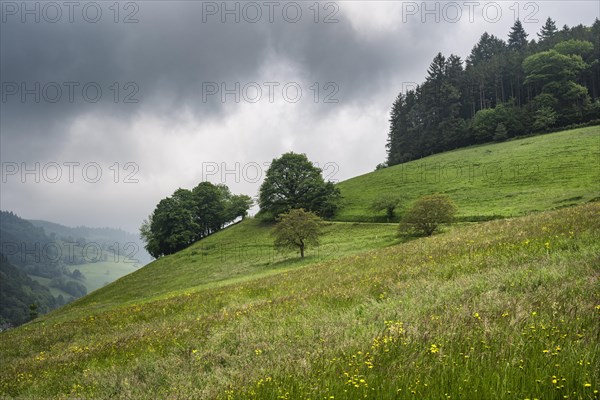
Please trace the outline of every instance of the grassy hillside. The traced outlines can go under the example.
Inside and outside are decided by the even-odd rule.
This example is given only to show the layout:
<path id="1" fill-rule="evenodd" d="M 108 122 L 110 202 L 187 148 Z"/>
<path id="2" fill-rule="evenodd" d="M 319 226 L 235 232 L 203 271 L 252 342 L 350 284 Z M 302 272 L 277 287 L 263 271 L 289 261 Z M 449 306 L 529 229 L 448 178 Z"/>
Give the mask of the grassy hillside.
<path id="1" fill-rule="evenodd" d="M 162 258 L 104 288 L 103 290 L 85 297 L 73 305 L 74 312 L 83 306 L 91 305 L 96 308 L 108 305 L 143 301 L 172 296 L 177 294 L 216 286 L 236 281 L 242 281 L 287 270 L 314 263 L 398 243 L 396 235 L 397 228 L 396 224 L 348 223 L 333 222 L 325 224 L 321 244 L 318 248 L 308 248 L 304 261 L 294 252 L 288 251 L 282 252 L 274 249 L 271 235 L 272 225 L 262 223 L 257 220 L 249 218 L 236 225 L 219 232 L 204 239 L 176 254 Z"/>
<path id="2" fill-rule="evenodd" d="M 594 126 L 489 145 L 477 146 L 436 155 L 370 173 L 338 183 L 345 201 L 336 218 L 341 221 L 385 221 L 383 212 L 377 214 L 369 209 L 370 204 L 382 193 L 398 194 L 403 200 L 399 214 L 420 196 L 436 192 L 445 193 L 452 197 L 459 207 L 459 218 L 466 220 L 478 220 L 498 216 L 518 216 L 529 212 L 547 210 L 585 202 L 600 196 L 600 126 Z"/>
<path id="3" fill-rule="evenodd" d="M 120 247 L 118 254 L 123 255 L 129 255 L 137 260 L 139 265 L 144 265 L 152 261 L 152 258 L 143 247 L 144 243 L 140 239 L 139 235 L 114 228 L 94 228 L 83 226 L 73 227 L 69 227 L 52 222 L 41 220 L 29 220 L 33 225 L 43 228 L 47 235 L 55 234 L 57 238 L 63 238 L 65 241 L 74 242 L 83 237 L 87 243 L 92 242 L 102 246 L 109 257 L 114 259 L 114 251 L 108 250 L 116 248 L 115 243 Z M 82 253 L 78 248 L 74 254 L 81 255 Z M 134 253 L 132 250 L 131 243 L 136 245 Z M 89 255 L 90 259 L 93 256 Z"/>
<path id="4" fill-rule="evenodd" d="M 339 184 L 346 204 L 337 218 L 344 220 L 367 221 L 384 217 L 373 215 L 368 206 L 380 193 L 393 192 L 404 197 L 403 207 L 425 193 L 445 192 L 456 201 L 463 221 L 527 214 L 537 210 L 558 209 L 514 218 L 453 227 L 445 233 L 404 243 L 396 236 L 397 224 L 328 222 L 320 248 L 309 249 L 304 260 L 292 252 L 278 252 L 272 247 L 271 227 L 251 218 L 215 234 L 172 256 L 164 257 L 68 305 L 23 326 L 0 334 L 0 397 L 79 397 L 267 399 L 442 398 L 599 398 L 600 383 L 600 231 L 600 202 L 588 202 L 600 196 L 600 128 L 591 127 L 446 153 L 358 177 Z M 99 283 L 107 269 L 92 263 L 93 271 L 82 271 Z"/>
<path id="5" fill-rule="evenodd" d="M 594 203 L 512 219 L 459 227 L 440 235 L 292 269 L 284 261 L 276 274 L 277 263 L 230 263 L 247 269 L 243 278 L 219 268 L 220 262 L 202 264 L 200 243 L 182 253 L 146 267 L 62 309 L 0 336 L 0 396 L 207 398 L 305 399 L 358 398 L 596 398 L 600 389 L 600 281 L 600 203 Z M 249 233 L 240 244 L 259 245 L 265 233 L 253 220 L 240 227 Z M 372 239 L 368 224 L 357 242 L 377 247 L 382 244 Z M 358 224 L 350 232 L 342 248 L 352 251 L 355 234 L 363 225 Z M 214 246 L 236 232 L 232 228 L 212 237 Z"/>

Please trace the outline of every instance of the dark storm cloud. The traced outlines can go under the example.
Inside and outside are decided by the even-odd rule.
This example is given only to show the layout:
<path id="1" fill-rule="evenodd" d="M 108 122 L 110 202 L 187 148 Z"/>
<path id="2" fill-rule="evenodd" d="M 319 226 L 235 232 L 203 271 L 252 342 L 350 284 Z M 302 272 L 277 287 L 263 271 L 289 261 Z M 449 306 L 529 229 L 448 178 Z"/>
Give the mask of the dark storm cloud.
<path id="1" fill-rule="evenodd" d="M 200 117 L 211 117 L 223 107 L 216 95 L 207 102 L 202 102 L 202 82 L 251 82 L 260 78 L 259 73 L 269 56 L 280 61 L 287 60 L 301 70 L 307 80 L 323 84 L 330 81 L 339 84 L 339 102 L 368 101 L 390 81 L 392 74 L 414 76 L 412 71 L 423 70 L 422 59 L 429 60 L 435 55 L 437 43 L 444 40 L 443 32 L 455 28 L 449 23 L 420 23 L 418 13 L 389 34 L 369 38 L 354 29 L 344 8 L 349 2 L 337 2 L 337 12 L 331 17 L 338 23 L 323 23 L 331 10 L 321 10 L 318 23 L 313 23 L 314 15 L 308 3 L 301 4 L 302 16 L 299 22 L 289 23 L 283 16 L 281 3 L 273 11 L 273 22 L 268 22 L 267 7 L 261 6 L 262 17 L 255 23 L 249 23 L 243 13 L 238 24 L 232 15 L 222 16 L 221 7 L 230 7 L 220 2 L 156 2 L 135 2 L 137 8 L 133 16 L 137 23 L 121 22 L 132 9 L 120 10 L 119 23 L 113 23 L 114 11 L 109 10 L 109 3 L 101 3 L 102 17 L 98 23 L 89 23 L 75 10 L 73 23 L 68 21 L 66 8 L 62 7 L 63 16 L 57 23 L 35 22 L 30 14 L 22 24 L 18 14 L 3 15 L 1 57 L 2 82 L 26 83 L 29 88 L 35 83 L 57 82 L 63 86 L 63 99 L 54 105 L 42 99 L 40 105 L 35 103 L 31 94 L 22 103 L 16 94 L 3 103 L 5 135 L 12 135 L 27 116 L 28 134 L 42 133 L 34 120 L 42 120 L 44 125 L 67 120 L 83 112 L 106 112 L 128 118 L 141 111 L 175 113 L 183 107 L 190 107 Z M 111 85 L 116 82 L 121 86 L 131 81 L 140 89 L 132 98 L 138 100 L 139 104 L 114 103 Z M 82 86 L 88 82 L 98 83 L 103 91 L 103 98 L 92 106 L 81 96 Z M 74 103 L 68 102 L 64 82 L 78 82 Z M 494 28 L 493 24 L 475 20 L 485 29 Z M 207 4 L 220 9 L 207 16 Z M 121 97 L 131 92 L 120 87 Z M 229 2 L 243 9 L 244 3 Z M 466 41 L 473 43 L 475 38 L 468 37 Z M 271 76 L 274 81 L 281 77 Z"/>
<path id="2" fill-rule="evenodd" d="M 196 184 L 201 162 L 269 161 L 285 150 L 304 151 L 323 162 L 334 161 L 340 165 L 338 180 L 369 171 L 383 159 L 387 116 L 391 102 L 402 87 L 422 81 L 428 64 L 438 51 L 465 56 L 484 30 L 505 38 L 514 19 L 508 2 L 501 3 L 504 18 L 491 24 L 478 14 L 472 23 L 463 19 L 457 23 L 422 21 L 419 12 L 404 19 L 402 2 L 355 2 L 319 3 L 318 22 L 314 21 L 314 2 L 301 2 L 302 17 L 295 23 L 293 9 L 285 18 L 282 11 L 286 3 L 278 3 L 271 23 L 268 9 L 260 1 L 262 16 L 256 23 L 248 22 L 255 14 L 241 15 L 237 24 L 230 13 L 222 23 L 223 2 L 153 1 L 121 3 L 116 23 L 113 2 L 80 3 L 70 22 L 66 8 L 56 24 L 27 15 L 24 23 L 11 7 L 21 8 L 25 2 L 3 2 L 0 29 L 0 80 L 3 99 L 0 105 L 1 156 L 3 162 L 100 162 L 107 178 L 110 164 L 131 161 L 140 166 L 141 184 L 121 187 L 108 181 L 68 185 L 3 183 L 1 208 L 15 209 L 25 216 L 101 225 L 121 225 L 134 230 L 156 202 L 179 186 Z M 203 82 L 225 83 L 230 90 L 235 83 L 257 82 L 265 90 L 264 82 L 279 82 L 274 103 L 234 103 L 230 94 L 222 104 L 219 94 L 203 98 Z M 547 16 L 552 16 L 559 24 L 592 23 L 598 7 L 587 1 L 570 7 L 559 2 L 539 2 L 538 24 L 524 24 L 532 39 Z M 22 102 L 21 83 L 30 89 L 37 83 L 42 86 L 56 82 L 63 91 L 61 100 L 55 103 L 28 93 Z M 293 81 L 302 85 L 303 102 L 287 105 L 281 97 L 281 85 Z M 102 17 L 94 23 L 83 17 L 81 10 L 87 3 L 100 5 Z M 98 85 L 103 96 L 95 103 L 81 93 L 85 84 Z M 335 103 L 323 104 L 326 83 L 336 84 Z M 320 90 L 318 103 L 313 103 L 311 86 L 317 83 Z M 73 101 L 69 101 L 68 82 L 76 83 Z M 236 190 L 255 195 L 257 184 Z M 247 7 L 248 2 L 227 2 L 227 7 Z M 27 7 L 44 7 L 45 3 L 30 1 Z M 17 85 L 19 92 L 9 96 L 5 91 Z M 336 8 L 333 23 L 323 21 Z M 125 24 L 128 16 L 138 21 Z M 54 96 L 51 84 L 46 95 Z M 115 88 L 119 93 L 118 101 L 114 100 Z"/>
<path id="3" fill-rule="evenodd" d="M 62 99 L 55 104 L 45 98 L 54 96 L 54 88 L 49 88 L 49 96 L 42 95 L 39 104 L 30 93 L 21 101 L 22 92 L 8 96 L 4 104 L 4 135 L 21 134 L 51 136 L 73 117 L 86 112 L 117 114 L 122 118 L 129 118 L 141 111 L 174 114 L 183 107 L 191 107 L 196 114 L 204 118 L 213 117 L 223 107 L 218 95 L 210 97 L 210 101 L 202 102 L 203 82 L 227 83 L 229 88 L 236 82 L 246 83 L 256 81 L 268 55 L 281 60 L 288 60 L 305 72 L 307 80 L 320 83 L 335 82 L 340 88 L 338 96 L 341 103 L 369 97 L 391 72 L 402 68 L 402 59 L 408 54 L 412 38 L 410 34 L 399 38 L 383 37 L 376 41 L 362 40 L 344 17 L 342 4 L 336 17 L 340 23 L 314 23 L 307 7 L 302 5 L 303 17 L 298 23 L 289 23 L 276 13 L 273 23 L 268 22 L 266 14 L 258 23 L 248 23 L 242 19 L 236 24 L 229 15 L 226 23 L 220 22 L 220 15 L 203 16 L 203 4 L 188 2 L 140 2 L 135 23 L 113 23 L 111 12 L 103 2 L 103 18 L 97 23 L 86 22 L 75 13 L 75 22 L 70 23 L 65 16 L 57 23 L 35 22 L 29 15 L 25 24 L 11 14 L 2 25 L 2 83 L 24 84 L 31 90 L 37 84 L 57 83 L 62 90 Z M 83 93 L 85 83 L 97 83 L 102 91 L 102 98 L 96 103 L 88 102 Z M 114 86 L 115 81 L 122 97 L 133 92 L 133 88 L 123 89 L 124 84 L 133 83 L 138 91 L 132 97 L 138 104 L 114 102 Z M 73 102 L 69 101 L 67 82 L 75 82 Z M 285 77 L 273 76 L 268 78 L 275 82 Z M 405 49 L 399 48 L 398 43 L 405 43 Z M 92 86 L 91 98 L 96 94 Z"/>
<path id="4" fill-rule="evenodd" d="M 19 95 L 9 96 L 3 103 L 6 127 L 4 134 L 17 133 L 13 122 L 19 123 L 29 120 L 28 134 L 48 134 L 35 125 L 34 120 L 51 121 L 65 121 L 84 112 L 104 112 L 126 118 L 133 116 L 140 110 L 172 113 L 186 104 L 192 105 L 198 113 L 214 112 L 214 103 L 199 104 L 202 79 L 224 79 L 229 76 L 241 76 L 246 71 L 255 69 L 262 57 L 260 48 L 253 44 L 263 42 L 262 33 L 258 31 L 238 33 L 240 26 L 210 25 L 198 23 L 195 6 L 169 5 L 148 2 L 139 4 L 138 23 L 115 23 L 108 17 L 94 24 L 80 20 L 72 23 L 63 20 L 56 24 L 40 23 L 23 23 L 10 19 L 2 25 L 2 81 L 4 85 L 13 82 L 26 85 L 31 90 L 37 82 L 42 86 L 56 81 L 64 91 L 61 100 L 56 103 L 49 101 L 42 95 L 39 104 L 33 95 L 26 95 L 23 100 Z M 96 103 L 84 97 L 83 87 L 87 83 L 99 84 L 103 97 Z M 67 98 L 67 82 L 75 82 L 73 102 Z M 123 96 L 134 93 L 131 99 L 139 103 L 125 103 Z M 115 102 L 115 81 L 122 98 Z M 134 83 L 133 89 L 122 87 L 128 83 Z M 91 98 L 96 95 L 91 87 Z M 55 96 L 51 89 L 49 97 Z"/>

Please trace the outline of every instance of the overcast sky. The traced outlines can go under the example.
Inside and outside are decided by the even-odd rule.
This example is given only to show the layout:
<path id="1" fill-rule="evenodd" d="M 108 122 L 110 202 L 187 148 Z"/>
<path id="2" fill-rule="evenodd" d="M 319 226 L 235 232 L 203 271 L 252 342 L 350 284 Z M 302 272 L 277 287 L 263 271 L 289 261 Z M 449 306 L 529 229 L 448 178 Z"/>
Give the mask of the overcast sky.
<path id="1" fill-rule="evenodd" d="M 390 107 L 398 92 L 421 82 L 436 52 L 459 55 L 464 60 L 484 30 L 505 39 L 518 13 L 531 40 L 549 15 L 559 25 L 591 24 L 600 14 L 599 1 L 462 2 L 339 1 L 335 2 L 247 2 L 143 1 L 121 2 L 117 8 L 112 1 L 82 2 L 2 1 L 0 29 L 0 113 L 2 176 L 0 207 L 31 219 L 43 219 L 68 225 L 111 226 L 135 232 L 157 203 L 179 187 L 191 188 L 203 180 L 227 184 L 233 192 L 256 196 L 269 161 L 287 151 L 304 153 L 323 168 L 326 179 L 338 181 L 372 171 L 384 159 Z"/>

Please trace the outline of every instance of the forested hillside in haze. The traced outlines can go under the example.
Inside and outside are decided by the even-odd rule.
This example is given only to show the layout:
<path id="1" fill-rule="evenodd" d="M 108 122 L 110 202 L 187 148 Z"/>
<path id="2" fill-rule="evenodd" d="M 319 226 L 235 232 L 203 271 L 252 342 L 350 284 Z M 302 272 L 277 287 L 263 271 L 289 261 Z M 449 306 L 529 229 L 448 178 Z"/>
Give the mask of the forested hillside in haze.
<path id="1" fill-rule="evenodd" d="M 28 221 L 11 212 L 0 210 L 0 330 L 19 325 L 28 321 L 36 315 L 40 315 L 65 304 L 90 292 L 132 271 L 149 261 L 150 257 L 144 250 L 138 237 L 119 229 L 78 227 L 72 228 L 46 221 Z M 34 310 L 30 310 L 32 303 Z"/>
<path id="2" fill-rule="evenodd" d="M 534 41 L 530 40 L 519 19 L 513 25 L 506 41 L 487 33 L 483 34 L 464 62 L 455 54 L 445 57 L 439 52 L 429 67 L 425 82 L 406 93 L 400 93 L 392 106 L 387 147 L 387 163 L 379 166 L 390 166 L 456 148 L 514 137 L 597 120 L 600 116 L 600 22 L 597 18 L 591 28 L 581 25 L 559 29 L 549 17 Z"/>
<path id="3" fill-rule="evenodd" d="M 83 237 L 83 242 L 93 242 L 100 245 L 105 249 L 111 248 L 118 249 L 120 255 L 131 255 L 131 258 L 137 260 L 137 264 L 142 265 L 152 261 L 152 257 L 144 250 L 143 243 L 138 235 L 121 230 L 107 227 L 101 228 L 94 228 L 85 226 L 69 227 L 52 222 L 40 220 L 28 220 L 34 226 L 43 228 L 45 233 L 51 237 L 55 237 L 67 242 L 81 242 Z"/>

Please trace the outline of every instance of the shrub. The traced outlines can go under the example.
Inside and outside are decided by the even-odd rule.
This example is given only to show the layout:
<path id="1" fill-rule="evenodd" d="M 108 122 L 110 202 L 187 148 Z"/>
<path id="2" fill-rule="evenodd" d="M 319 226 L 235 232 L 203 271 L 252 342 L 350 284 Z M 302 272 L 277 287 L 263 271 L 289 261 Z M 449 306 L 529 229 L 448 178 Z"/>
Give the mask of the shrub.
<path id="1" fill-rule="evenodd" d="M 440 224 L 451 222 L 457 210 L 456 206 L 448 196 L 441 194 L 434 194 L 420 197 L 404 215 L 400 223 L 400 232 L 405 233 L 422 234 L 428 236 L 432 235 L 438 228 Z"/>

